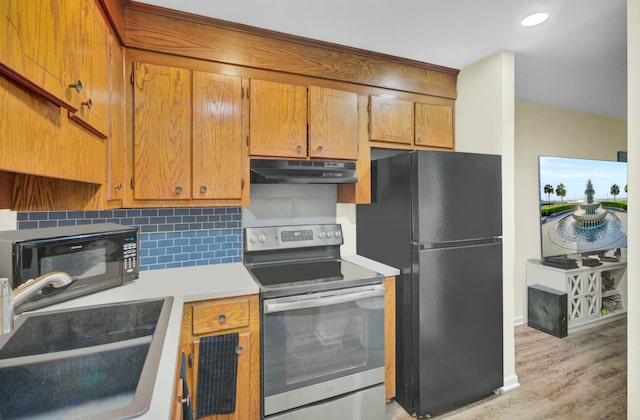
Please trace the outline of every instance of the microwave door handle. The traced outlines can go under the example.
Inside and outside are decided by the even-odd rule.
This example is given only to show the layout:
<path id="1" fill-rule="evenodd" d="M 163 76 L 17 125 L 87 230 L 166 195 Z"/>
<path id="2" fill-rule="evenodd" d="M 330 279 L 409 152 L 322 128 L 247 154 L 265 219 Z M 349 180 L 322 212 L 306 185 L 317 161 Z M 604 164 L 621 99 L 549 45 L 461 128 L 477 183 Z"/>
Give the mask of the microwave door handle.
<path id="1" fill-rule="evenodd" d="M 355 301 L 373 297 L 384 296 L 387 288 L 382 287 L 370 290 L 339 295 L 335 295 L 324 297 L 320 297 L 279 303 L 275 302 L 264 302 L 264 314 L 293 310 L 312 308 L 316 307 L 327 306 Z"/>

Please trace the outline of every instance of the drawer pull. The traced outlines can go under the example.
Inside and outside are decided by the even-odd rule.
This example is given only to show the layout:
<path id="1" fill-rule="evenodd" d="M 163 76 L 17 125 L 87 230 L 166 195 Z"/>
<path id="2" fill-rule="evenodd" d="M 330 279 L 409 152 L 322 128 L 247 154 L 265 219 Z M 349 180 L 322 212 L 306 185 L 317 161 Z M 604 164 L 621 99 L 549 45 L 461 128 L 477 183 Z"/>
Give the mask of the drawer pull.
<path id="1" fill-rule="evenodd" d="M 218 317 L 218 321 L 221 323 L 222 323 L 226 322 L 227 318 L 228 317 L 224 314 L 220 314 Z"/>
<path id="2" fill-rule="evenodd" d="M 90 98 L 83 102 L 81 102 L 82 107 L 83 106 L 86 106 L 90 111 L 92 108 L 92 99 Z"/>
<path id="3" fill-rule="evenodd" d="M 179 195 L 180 194 L 183 192 L 183 188 L 180 186 L 176 186 L 175 189 L 175 193 Z"/>
<path id="4" fill-rule="evenodd" d="M 193 362 L 194 358 L 193 354 L 190 353 L 188 357 L 188 366 L 189 368 L 193 368 Z"/>
<path id="5" fill-rule="evenodd" d="M 301 154 L 302 150 L 302 148 L 299 144 L 296 148 L 297 153 L 300 154 Z"/>
<path id="6" fill-rule="evenodd" d="M 242 354 L 244 350 L 245 349 L 241 346 L 237 346 L 235 350 L 235 353 L 238 355 Z"/>
<path id="7" fill-rule="evenodd" d="M 207 189 L 208 188 L 204 185 L 203 184 L 200 188 L 200 193 L 204 193 L 202 194 L 206 193 Z"/>

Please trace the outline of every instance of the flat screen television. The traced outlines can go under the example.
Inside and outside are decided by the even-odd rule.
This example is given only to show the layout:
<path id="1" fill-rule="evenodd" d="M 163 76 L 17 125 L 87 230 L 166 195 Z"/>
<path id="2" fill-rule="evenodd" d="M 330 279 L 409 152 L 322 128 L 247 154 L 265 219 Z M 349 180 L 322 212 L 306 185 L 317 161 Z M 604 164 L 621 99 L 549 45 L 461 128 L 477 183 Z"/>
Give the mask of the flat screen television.
<path id="1" fill-rule="evenodd" d="M 541 237 L 541 258 L 553 256 L 581 254 L 583 256 L 590 254 L 600 254 L 614 249 L 627 248 L 627 162 L 559 157 L 539 156 L 540 233 Z"/>

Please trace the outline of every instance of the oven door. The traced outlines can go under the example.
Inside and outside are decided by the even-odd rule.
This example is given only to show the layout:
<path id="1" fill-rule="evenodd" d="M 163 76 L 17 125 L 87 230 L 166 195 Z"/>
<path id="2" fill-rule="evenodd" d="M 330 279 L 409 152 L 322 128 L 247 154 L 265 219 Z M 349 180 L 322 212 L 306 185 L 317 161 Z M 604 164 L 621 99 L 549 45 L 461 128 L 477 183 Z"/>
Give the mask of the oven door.
<path id="1" fill-rule="evenodd" d="M 384 382 L 384 295 L 386 290 L 382 284 L 371 285 L 288 297 L 263 300 L 263 375 L 264 415 L 267 416 L 297 407 L 355 391 Z"/>

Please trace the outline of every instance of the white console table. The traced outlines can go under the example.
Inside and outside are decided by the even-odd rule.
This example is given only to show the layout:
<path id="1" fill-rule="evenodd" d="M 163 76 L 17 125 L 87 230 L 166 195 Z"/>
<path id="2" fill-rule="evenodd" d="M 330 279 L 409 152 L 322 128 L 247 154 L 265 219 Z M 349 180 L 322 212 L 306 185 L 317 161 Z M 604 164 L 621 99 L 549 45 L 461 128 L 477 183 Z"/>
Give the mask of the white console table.
<path id="1" fill-rule="evenodd" d="M 601 265 L 596 267 L 580 266 L 576 269 L 565 270 L 544 265 L 540 263 L 526 262 L 526 278 L 527 286 L 538 284 L 562 291 L 567 293 L 568 333 L 572 332 L 626 316 L 627 306 L 626 298 L 627 292 L 627 262 L 605 262 Z"/>

